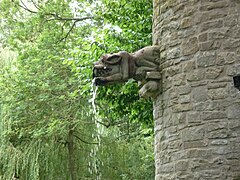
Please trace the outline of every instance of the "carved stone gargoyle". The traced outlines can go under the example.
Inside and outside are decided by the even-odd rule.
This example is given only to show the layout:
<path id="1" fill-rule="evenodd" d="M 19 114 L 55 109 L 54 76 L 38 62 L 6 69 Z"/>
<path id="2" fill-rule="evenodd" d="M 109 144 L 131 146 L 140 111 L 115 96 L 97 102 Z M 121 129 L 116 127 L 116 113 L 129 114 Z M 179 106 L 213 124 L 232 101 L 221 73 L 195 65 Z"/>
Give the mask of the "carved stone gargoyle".
<path id="1" fill-rule="evenodd" d="M 129 53 L 125 51 L 121 51 L 117 53 L 103 55 L 99 61 L 94 64 L 93 72 L 93 76 L 95 79 L 95 85 L 99 86 L 103 86 L 111 84 L 125 82 L 129 79 L 133 78 L 133 79 L 138 81 L 141 88 L 139 92 L 141 97 L 153 97 L 153 98 L 157 96 L 159 92 L 159 85 L 161 77 L 159 72 L 160 54 L 159 52 L 160 50 L 159 46 L 148 46 L 134 53 Z"/>

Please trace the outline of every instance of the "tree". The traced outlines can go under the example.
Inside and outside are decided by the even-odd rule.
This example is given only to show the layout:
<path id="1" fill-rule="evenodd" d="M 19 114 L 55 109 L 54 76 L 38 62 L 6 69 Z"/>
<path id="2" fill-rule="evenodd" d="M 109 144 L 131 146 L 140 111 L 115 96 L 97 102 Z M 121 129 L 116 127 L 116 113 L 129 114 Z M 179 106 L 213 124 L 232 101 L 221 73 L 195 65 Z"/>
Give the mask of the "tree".
<path id="1" fill-rule="evenodd" d="M 138 48 L 141 43 L 137 44 L 136 39 L 127 36 L 131 34 L 137 37 L 134 31 L 129 32 L 109 18 L 105 11 L 116 13 L 108 2 L 94 3 L 90 1 L 65 1 L 61 0 L 41 2 L 33 1 L 26 3 L 22 1 L 8 1 L 2 0 L 0 8 L 1 17 L 4 18 L 2 42 L 14 49 L 19 55 L 15 63 L 10 66 L 6 66 L 2 71 L 0 79 L 1 103 L 1 130 L 0 177 L 4 179 L 10 179 L 14 176 L 18 176 L 22 179 L 60 179 L 99 178 L 104 175 L 109 178 L 120 179 L 138 178 L 142 179 L 152 177 L 154 171 L 152 153 L 148 153 L 151 147 L 151 137 L 141 142 L 137 142 L 141 137 L 136 138 L 133 134 L 138 134 L 146 129 L 130 126 L 130 122 L 134 121 L 139 125 L 138 113 L 144 108 L 143 100 L 137 101 L 136 86 L 130 82 L 125 86 L 121 87 L 101 89 L 97 103 L 102 106 L 109 105 L 113 112 L 108 115 L 99 109 L 100 118 L 95 118 L 88 101 L 91 97 L 91 73 L 92 63 L 98 59 L 101 54 L 121 48 L 129 48 L 130 51 Z M 119 113 L 119 109 L 123 109 L 123 106 L 118 106 L 110 98 L 122 98 L 127 105 L 125 113 Z M 147 125 L 153 123 L 145 111 L 145 121 Z M 150 170 L 141 175 L 135 170 L 140 168 L 144 170 Z M 114 170 L 106 164 L 115 164 L 118 169 Z M 143 142 L 147 142 L 139 148 L 138 154 L 134 151 Z M 121 3 L 116 3 L 116 8 L 123 9 Z M 117 96 L 113 96 L 115 91 L 124 91 Z M 94 10 L 101 5 L 103 12 Z M 130 4 L 134 7 L 137 3 L 133 0 Z M 78 5 L 76 9 L 72 8 L 74 3 Z M 119 155 L 129 153 L 129 157 Z M 100 97 L 108 98 L 107 102 Z M 129 97 L 133 97 L 128 104 Z M 140 154 L 144 157 L 149 158 L 140 158 Z M 148 129 L 145 134 L 149 134 Z M 134 167 L 129 170 L 129 166 Z"/>

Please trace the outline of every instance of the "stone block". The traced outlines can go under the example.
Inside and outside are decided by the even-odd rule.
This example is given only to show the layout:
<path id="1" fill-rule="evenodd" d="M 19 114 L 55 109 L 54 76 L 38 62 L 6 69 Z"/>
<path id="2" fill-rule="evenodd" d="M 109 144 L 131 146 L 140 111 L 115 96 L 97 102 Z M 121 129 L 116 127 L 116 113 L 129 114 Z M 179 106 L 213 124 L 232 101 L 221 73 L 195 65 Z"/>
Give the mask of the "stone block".
<path id="1" fill-rule="evenodd" d="M 208 82 L 208 80 L 200 80 L 202 81 L 197 81 L 189 82 L 189 84 L 192 88 L 197 87 L 199 87 L 206 86 Z M 203 72 L 205 72 L 204 70 Z"/>
<path id="2" fill-rule="evenodd" d="M 227 138 L 229 135 L 228 130 L 224 129 L 218 129 L 220 130 L 212 131 L 207 133 L 207 138 L 210 139 L 220 139 Z"/>
<path id="3" fill-rule="evenodd" d="M 208 30 L 217 29 L 223 27 L 223 20 L 220 19 L 220 20 L 213 21 L 205 22 L 200 26 L 200 32 L 207 31 Z"/>
<path id="4" fill-rule="evenodd" d="M 209 67 L 208 69 L 207 67 L 206 74 L 206 78 L 209 79 L 215 79 L 220 76 L 220 75 L 223 71 L 223 67 Z"/>
<path id="5" fill-rule="evenodd" d="M 238 132 L 240 132 L 240 124 L 239 115 L 237 119 L 236 117 L 236 120 L 231 119 L 231 121 L 229 121 L 228 127 L 233 130 L 236 129 L 238 129 Z M 239 140 L 240 142 L 240 137 Z"/>
<path id="6" fill-rule="evenodd" d="M 188 149 L 184 149 L 182 150 L 178 150 L 180 151 L 173 152 L 171 156 L 173 161 L 176 161 L 188 158 L 189 152 L 189 150 Z"/>
<path id="7" fill-rule="evenodd" d="M 180 104 L 189 103 L 190 103 L 191 99 L 190 95 L 181 95 L 180 97 L 179 95 L 178 101 Z"/>
<path id="8" fill-rule="evenodd" d="M 203 33 L 198 36 L 199 42 L 204 42 L 208 40 L 208 33 Z"/>
<path id="9" fill-rule="evenodd" d="M 187 61 L 185 62 L 184 62 L 182 66 L 184 67 L 182 67 L 183 71 L 184 72 L 189 72 L 193 70 L 194 69 L 196 69 L 195 62 L 196 61 Z"/>
<path id="10" fill-rule="evenodd" d="M 191 89 L 189 85 L 185 85 L 183 86 L 178 86 L 176 90 L 176 93 L 180 94 L 178 95 L 182 95 L 189 94 L 191 91 Z"/>
<path id="11" fill-rule="evenodd" d="M 213 66 L 215 64 L 216 58 L 217 57 L 215 52 L 211 53 L 213 52 L 209 53 L 200 53 L 202 54 L 198 57 L 196 63 L 197 61 L 197 67 L 206 67 Z"/>
<path id="12" fill-rule="evenodd" d="M 207 127 L 207 131 L 209 132 L 214 131 L 221 129 L 227 129 L 228 127 L 228 123 L 225 121 L 216 121 L 214 122 L 208 123 Z"/>
<path id="13" fill-rule="evenodd" d="M 169 164 L 164 164 L 160 166 L 157 170 L 157 174 L 166 173 L 170 173 L 174 171 L 174 164 L 172 163 L 167 163 Z"/>
<path id="14" fill-rule="evenodd" d="M 192 105 L 188 103 L 189 104 L 178 104 L 173 106 L 173 112 L 181 112 L 190 111 L 192 109 Z"/>
<path id="15" fill-rule="evenodd" d="M 199 49 L 198 43 L 198 39 L 197 37 L 193 37 L 187 40 L 183 41 L 181 49 L 182 49 L 182 54 L 185 56 L 195 54 Z"/>
<path id="16" fill-rule="evenodd" d="M 188 168 L 189 161 L 187 160 L 182 160 L 175 162 L 175 170 L 178 171 L 186 171 Z"/>
<path id="17" fill-rule="evenodd" d="M 217 100 L 224 99 L 228 96 L 227 91 L 227 89 L 225 88 L 219 88 L 217 89 L 209 89 L 208 92 L 208 97 L 213 100 Z"/>
<path id="18" fill-rule="evenodd" d="M 188 141 L 192 141 L 201 140 L 203 139 L 205 134 L 205 130 L 203 126 L 198 126 L 194 127 L 190 127 L 183 129 L 181 135 L 182 133 L 182 138 L 183 142 Z"/>
<path id="19" fill-rule="evenodd" d="M 172 66 L 168 68 L 167 69 L 165 72 L 165 77 L 168 78 L 166 77 L 171 77 L 175 75 L 180 73 L 181 71 L 181 66 L 179 65 L 177 66 Z"/>
<path id="20" fill-rule="evenodd" d="M 206 147 L 208 145 L 207 141 L 202 140 L 199 140 L 195 141 L 183 142 L 182 146 L 184 150 L 185 149 L 198 148 Z"/>
<path id="21" fill-rule="evenodd" d="M 209 11 L 201 12 L 198 18 L 198 22 L 205 22 L 214 20 L 223 18 L 227 16 L 228 14 L 228 12 L 227 11 L 215 10 L 213 11 Z"/>
<path id="22" fill-rule="evenodd" d="M 191 112 L 188 112 L 186 117 L 187 119 L 188 124 L 191 123 L 200 123 L 201 121 L 200 113 L 195 111 Z"/>
<path id="23" fill-rule="evenodd" d="M 213 140 L 212 140 L 210 144 L 214 146 L 218 146 L 227 145 L 228 144 L 228 140 L 226 139 L 215 139 Z"/>
<path id="24" fill-rule="evenodd" d="M 184 29 L 192 26 L 193 20 L 192 22 L 192 18 L 187 17 L 187 18 L 182 19 L 180 26 L 183 30 Z"/>
<path id="25" fill-rule="evenodd" d="M 209 40 L 216 40 L 220 39 L 221 40 L 225 38 L 226 34 L 226 32 L 221 29 L 221 31 L 217 31 L 209 32 L 208 34 Z"/>
<path id="26" fill-rule="evenodd" d="M 198 159 L 191 159 L 189 163 L 190 164 L 189 167 L 190 168 L 192 172 L 200 171 L 206 169 L 206 167 L 209 167 L 210 163 L 208 159 L 196 158 Z"/>
<path id="27" fill-rule="evenodd" d="M 225 60 L 226 64 L 231 64 L 238 61 L 237 56 L 235 52 L 229 52 L 225 54 Z"/>
<path id="28" fill-rule="evenodd" d="M 205 77 L 205 71 L 200 69 L 196 69 L 188 73 L 187 74 L 187 80 L 191 82 L 195 81 L 199 81 L 204 79 Z"/>
<path id="29" fill-rule="evenodd" d="M 220 48 L 222 43 L 220 42 L 222 41 L 218 41 L 216 40 L 214 41 L 210 41 L 204 42 L 199 44 L 199 50 L 202 51 L 206 51 L 215 50 Z"/>
<path id="30" fill-rule="evenodd" d="M 207 148 L 209 149 L 203 148 L 195 148 L 193 149 L 189 149 L 187 156 L 187 158 L 202 158 L 204 159 L 212 157 L 212 152 L 213 152 L 212 148 Z"/>
<path id="31" fill-rule="evenodd" d="M 230 49 L 231 49 L 231 50 L 235 48 L 235 49 L 239 47 L 240 45 L 240 39 L 226 39 L 223 44 L 223 48 L 227 50 Z"/>
<path id="32" fill-rule="evenodd" d="M 167 60 L 171 59 L 175 59 L 180 57 L 180 47 L 176 47 L 172 48 L 170 50 L 170 47 L 168 53 L 167 51 L 166 59 L 169 59 Z"/>
<path id="33" fill-rule="evenodd" d="M 212 82 L 207 85 L 207 89 L 212 89 L 225 88 L 227 85 L 227 83 L 223 82 L 216 82 L 214 81 Z"/>
<path id="34" fill-rule="evenodd" d="M 169 150 L 174 151 L 178 151 L 180 146 L 181 146 L 180 143 L 181 145 L 180 141 L 171 141 L 173 142 L 169 142 L 168 147 Z M 171 159 L 171 158 L 170 157 L 170 159 Z"/>
<path id="35" fill-rule="evenodd" d="M 228 66 L 226 68 L 226 74 L 229 76 L 233 76 L 239 74 L 240 64 L 234 64 L 236 65 Z"/>
<path id="36" fill-rule="evenodd" d="M 235 103 L 233 104 L 227 108 L 227 115 L 228 119 L 239 119 L 240 117 L 240 103 Z"/>
<path id="37" fill-rule="evenodd" d="M 226 33 L 227 35 L 233 38 L 238 38 L 239 40 L 240 35 L 240 31 L 239 27 L 235 26 L 233 27 L 228 29 L 228 31 Z"/>
<path id="38" fill-rule="evenodd" d="M 192 6 L 185 6 L 184 4 L 184 7 L 183 16 L 186 17 L 193 15 L 196 11 L 197 10 L 196 7 Z"/>
<path id="39" fill-rule="evenodd" d="M 173 85 L 175 86 L 179 86 L 187 84 L 186 83 L 186 77 L 185 79 L 186 75 L 182 73 L 183 74 L 178 74 L 174 76 Z"/>
<path id="40" fill-rule="evenodd" d="M 215 149 L 214 147 L 213 154 L 222 155 L 230 154 L 232 152 L 231 147 L 227 146 L 217 146 Z"/>
<path id="41" fill-rule="evenodd" d="M 228 4 L 226 1 L 217 1 L 213 3 L 202 3 L 204 4 L 200 6 L 199 10 L 202 11 L 208 11 L 216 9 L 220 9 L 229 5 Z M 219 10 L 222 12 L 226 12 L 228 11 L 223 11 Z"/>
<path id="42" fill-rule="evenodd" d="M 207 89 L 205 86 L 201 86 L 199 87 L 193 88 L 191 93 L 192 97 L 192 101 L 195 102 L 201 102 L 206 101 L 208 100 Z"/>
<path id="43" fill-rule="evenodd" d="M 203 111 L 202 115 L 202 119 L 205 120 L 210 120 L 223 119 L 227 118 L 227 114 L 226 112 L 218 111 Z"/>

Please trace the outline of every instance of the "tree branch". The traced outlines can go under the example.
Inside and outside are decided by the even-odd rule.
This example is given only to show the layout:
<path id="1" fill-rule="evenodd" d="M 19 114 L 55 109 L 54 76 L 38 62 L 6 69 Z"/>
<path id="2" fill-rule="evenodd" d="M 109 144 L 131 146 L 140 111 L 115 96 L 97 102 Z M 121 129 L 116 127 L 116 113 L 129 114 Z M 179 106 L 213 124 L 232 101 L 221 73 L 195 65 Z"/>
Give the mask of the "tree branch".
<path id="1" fill-rule="evenodd" d="M 33 1 L 35 0 L 31 0 L 32 4 L 34 5 L 36 9 L 40 10 L 40 6 L 35 2 Z"/>
<path id="2" fill-rule="evenodd" d="M 38 12 L 31 10 L 26 6 L 22 0 L 20 0 L 21 4 L 20 3 L 18 3 L 18 6 L 19 6 L 25 10 L 31 13 L 35 13 L 36 14 Z M 14 0 L 11 1 L 14 2 Z M 22 5 L 21 5 L 22 4 Z"/>
<path id="3" fill-rule="evenodd" d="M 76 135 L 72 135 L 75 137 L 79 140 L 87 144 L 93 144 L 98 145 L 100 143 L 92 142 L 88 142 L 82 139 L 78 136 Z"/>
<path id="4" fill-rule="evenodd" d="M 110 123 L 106 124 L 100 121 L 96 120 L 96 122 L 106 127 L 107 128 L 111 126 L 111 124 Z"/>
<path id="5" fill-rule="evenodd" d="M 83 21 L 88 19 L 92 19 L 94 18 L 93 16 L 77 17 L 62 17 L 57 14 L 53 13 L 46 13 L 43 15 L 47 16 L 51 16 L 53 17 L 47 20 L 53 20 L 68 21 L 76 21 L 74 22 Z M 39 11 L 35 11 L 30 9 L 26 6 L 22 0 L 19 1 L 22 3 L 18 3 L 18 6 L 31 13 L 37 14 L 38 12 Z M 39 10 L 40 10 L 40 6 L 36 4 L 33 0 L 31 0 L 31 1 L 35 7 Z M 14 2 L 14 0 L 11 1 Z"/>

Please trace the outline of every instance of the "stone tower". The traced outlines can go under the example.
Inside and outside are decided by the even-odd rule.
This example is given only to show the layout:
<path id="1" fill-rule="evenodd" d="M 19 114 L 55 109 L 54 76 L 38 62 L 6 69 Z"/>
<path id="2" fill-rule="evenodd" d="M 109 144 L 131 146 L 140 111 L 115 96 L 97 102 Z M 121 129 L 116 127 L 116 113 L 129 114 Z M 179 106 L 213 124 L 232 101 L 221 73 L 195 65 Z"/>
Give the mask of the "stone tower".
<path id="1" fill-rule="evenodd" d="M 208 179 L 221 180 L 240 180 L 240 92 L 233 85 L 233 76 L 240 73 L 240 0 L 154 0 L 153 45 L 160 45 L 160 52 L 162 79 L 161 93 L 154 102 L 155 134 L 155 152 L 156 180 L 184 179 L 189 180 L 204 180 Z"/>

